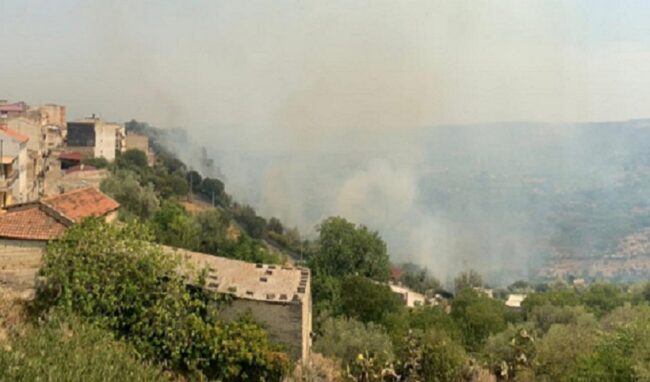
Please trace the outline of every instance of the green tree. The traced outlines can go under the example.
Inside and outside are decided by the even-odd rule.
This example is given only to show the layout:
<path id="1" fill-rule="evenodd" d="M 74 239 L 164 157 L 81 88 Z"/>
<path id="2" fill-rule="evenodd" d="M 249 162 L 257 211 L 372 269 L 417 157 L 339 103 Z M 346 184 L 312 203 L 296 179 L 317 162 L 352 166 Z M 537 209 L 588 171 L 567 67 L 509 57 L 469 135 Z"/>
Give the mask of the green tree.
<path id="1" fill-rule="evenodd" d="M 207 209 L 209 210 L 203 211 L 196 216 L 196 220 L 199 230 L 198 236 L 199 244 L 199 251 L 219 255 L 228 249 L 230 244 L 227 238 L 227 232 L 231 222 L 229 218 L 223 212 L 216 209 Z"/>
<path id="2" fill-rule="evenodd" d="M 425 332 L 420 339 L 422 348 L 421 374 L 424 381 L 437 382 L 460 381 L 464 371 L 467 357 L 463 347 L 457 342 L 452 339 L 444 332 L 440 330 L 430 329 Z"/>
<path id="3" fill-rule="evenodd" d="M 372 323 L 365 324 L 357 320 L 345 318 L 329 318 L 321 325 L 321 330 L 322 334 L 317 338 L 314 344 L 314 351 L 322 354 L 328 357 L 336 358 L 342 361 L 344 365 L 351 365 L 359 355 L 369 354 L 382 365 L 388 362 L 392 362 L 394 359 L 391 340 L 383 327 Z"/>
<path id="4" fill-rule="evenodd" d="M 194 379 L 238 380 L 268 380 L 279 381 L 288 370 L 288 357 L 283 353 L 279 353 L 272 347 L 264 330 L 247 319 L 225 323 L 220 321 L 213 306 L 217 296 L 201 290 L 193 293 L 188 287 L 188 278 L 179 272 L 180 259 L 162 251 L 159 247 L 148 242 L 153 236 L 140 224 L 110 225 L 98 219 L 88 219 L 73 226 L 59 239 L 50 243 L 44 256 L 41 274 L 48 281 L 38 290 L 36 304 L 42 308 L 57 308 L 69 314 L 76 314 L 114 333 L 134 346 L 138 352 Z"/>
<path id="5" fill-rule="evenodd" d="M 506 309 L 502 302 L 490 298 L 479 292 L 466 288 L 460 292 L 452 302 L 452 306 L 451 315 L 458 324 L 462 332 L 464 347 L 471 351 L 475 351 L 479 349 L 490 335 L 500 332 L 506 328 Z"/>
<path id="6" fill-rule="evenodd" d="M 483 287 L 483 280 L 481 274 L 473 270 L 468 270 L 470 271 L 460 273 L 454 280 L 455 292 L 459 293 L 465 289 L 478 288 Z"/>
<path id="7" fill-rule="evenodd" d="M 120 213 L 123 218 L 136 217 L 142 220 L 147 219 L 157 211 L 159 207 L 159 200 L 151 184 L 144 186 L 140 185 L 136 174 L 127 170 L 120 170 L 101 181 L 100 189 L 120 203 Z"/>
<path id="8" fill-rule="evenodd" d="M 407 264 L 402 267 L 402 273 L 399 281 L 407 287 L 417 292 L 424 294 L 434 291 L 440 288 L 441 284 L 436 278 L 431 275 L 428 269 L 419 267 L 419 266 L 412 264 Z"/>
<path id="9" fill-rule="evenodd" d="M 607 283 L 597 283 L 591 285 L 588 290 L 581 294 L 580 297 L 581 303 L 594 313 L 598 318 L 603 316 L 617 307 L 621 306 L 626 302 L 626 297 L 620 287 L 616 285 Z"/>
<path id="10" fill-rule="evenodd" d="M 343 280 L 341 289 L 346 292 L 341 294 L 341 301 L 342 313 L 349 317 L 357 319 L 363 322 L 367 322 L 382 323 L 386 315 L 398 311 L 402 308 L 402 304 L 399 298 L 388 286 L 379 284 L 371 280 L 361 276 L 346 276 Z"/>
<path id="11" fill-rule="evenodd" d="M 387 281 L 389 276 L 389 261 L 386 244 L 376 232 L 369 231 L 365 226 L 357 226 L 340 217 L 331 217 L 322 222 L 318 228 L 319 234 L 316 253 L 312 255 L 309 261 L 310 266 L 316 274 L 340 277 L 347 275 L 358 274 L 379 281 Z"/>
<path id="12" fill-rule="evenodd" d="M 131 169 L 139 169 L 147 167 L 148 165 L 146 153 L 140 150 L 136 149 L 128 149 L 117 158 L 118 167 L 122 168 Z"/>
<path id="13" fill-rule="evenodd" d="M 174 247 L 184 248 L 190 250 L 199 250 L 200 239 L 199 235 L 202 228 L 192 216 L 186 212 L 185 208 L 177 202 L 169 200 L 164 202 L 160 209 L 153 215 L 149 222 L 155 234 L 157 242 Z"/>
<path id="14" fill-rule="evenodd" d="M 82 163 L 88 165 L 93 166 L 98 169 L 108 168 L 109 164 L 109 163 L 107 159 L 102 157 L 98 157 L 96 158 L 87 158 L 82 160 Z"/>
<path id="15" fill-rule="evenodd" d="M 562 324 L 553 324 L 548 332 L 536 343 L 537 353 L 535 368 L 535 373 L 538 380 L 551 382 L 552 381 L 570 381 L 572 374 L 583 359 L 591 356 L 594 351 L 599 339 L 598 328 L 596 324 L 577 324 L 573 323 L 568 325 Z"/>

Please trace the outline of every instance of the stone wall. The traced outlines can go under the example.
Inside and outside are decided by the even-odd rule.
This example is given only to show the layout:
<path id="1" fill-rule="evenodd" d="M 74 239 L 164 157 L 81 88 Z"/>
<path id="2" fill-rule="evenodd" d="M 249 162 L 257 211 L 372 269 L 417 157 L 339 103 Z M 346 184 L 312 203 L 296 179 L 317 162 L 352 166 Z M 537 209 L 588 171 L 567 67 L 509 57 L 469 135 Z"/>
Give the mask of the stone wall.
<path id="1" fill-rule="evenodd" d="M 246 313 L 250 313 L 255 321 L 262 325 L 269 332 L 270 338 L 273 342 L 285 345 L 287 351 L 294 360 L 305 359 L 309 356 L 303 343 L 303 328 L 306 321 L 310 321 L 310 319 L 303 320 L 303 311 L 305 307 L 303 303 L 299 302 L 288 303 L 268 302 L 256 300 L 240 299 L 235 299 L 232 304 L 224 308 L 220 316 L 227 320 L 232 320 L 237 318 Z"/>
<path id="2" fill-rule="evenodd" d="M 0 239 L 0 285 L 5 285 L 15 289 L 30 289 L 34 288 L 36 274 L 40 266 L 43 252 L 46 244 L 42 241 L 13 240 L 5 239 Z"/>

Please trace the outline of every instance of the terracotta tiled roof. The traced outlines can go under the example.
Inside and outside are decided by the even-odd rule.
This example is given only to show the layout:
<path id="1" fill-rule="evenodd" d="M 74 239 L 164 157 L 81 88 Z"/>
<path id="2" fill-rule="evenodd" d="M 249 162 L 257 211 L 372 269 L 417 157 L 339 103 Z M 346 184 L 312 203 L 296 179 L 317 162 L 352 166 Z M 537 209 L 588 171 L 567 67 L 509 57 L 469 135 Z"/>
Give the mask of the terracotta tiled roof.
<path id="1" fill-rule="evenodd" d="M 20 207 L 0 215 L 0 237 L 14 239 L 41 240 L 45 241 L 54 239 L 63 233 L 66 227 L 64 224 L 48 214 L 47 212 L 43 211 L 38 203 L 34 203 Z"/>
<path id="2" fill-rule="evenodd" d="M 20 143 L 24 143 L 28 141 L 29 137 L 19 132 L 9 128 L 4 125 L 5 126 L 0 126 L 0 133 L 3 133 L 12 138 L 20 142 Z"/>
<path id="3" fill-rule="evenodd" d="M 39 202 L 53 210 L 64 218 L 74 222 L 78 222 L 84 218 L 92 216 L 98 217 L 103 216 L 119 208 L 119 204 L 114 200 L 93 187 L 78 189 L 62 194 L 43 198 Z"/>
<path id="4" fill-rule="evenodd" d="M 54 239 L 63 233 L 66 227 L 87 217 L 94 216 L 98 217 L 104 216 L 120 207 L 118 203 L 95 188 L 89 187 L 41 199 L 40 201 L 21 204 L 8 207 L 5 213 L 0 214 L 0 238 L 31 240 L 50 240 Z"/>

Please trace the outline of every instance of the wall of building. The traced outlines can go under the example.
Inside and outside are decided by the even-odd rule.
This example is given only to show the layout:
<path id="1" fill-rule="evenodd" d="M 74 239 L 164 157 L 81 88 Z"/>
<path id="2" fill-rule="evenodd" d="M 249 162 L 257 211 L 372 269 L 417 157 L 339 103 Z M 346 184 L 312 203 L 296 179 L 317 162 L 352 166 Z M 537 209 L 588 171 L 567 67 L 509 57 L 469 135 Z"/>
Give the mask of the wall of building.
<path id="1" fill-rule="evenodd" d="M 35 287 L 36 275 L 40 267 L 42 256 L 45 246 L 45 242 L 39 241 L 0 239 L 0 283 L 7 285 L 15 289 L 30 289 Z"/>
<path id="2" fill-rule="evenodd" d="M 304 316 L 304 312 L 312 307 L 306 307 L 302 302 L 289 302 L 285 303 L 273 302 L 268 302 L 261 300 L 235 299 L 229 306 L 225 307 L 221 313 L 221 317 L 227 320 L 233 320 L 249 312 L 257 323 L 262 324 L 269 333 L 270 338 L 273 342 L 282 344 L 286 346 L 288 352 L 294 360 L 307 359 L 309 352 L 308 342 L 305 345 L 303 329 L 311 319 Z"/>
<path id="3" fill-rule="evenodd" d="M 41 111 L 46 117 L 46 124 L 51 125 L 55 125 L 63 128 L 66 124 L 66 114 L 65 107 L 58 105 L 48 104 L 46 105 L 40 106 Z"/>
<path id="4" fill-rule="evenodd" d="M 117 143 L 116 138 L 120 126 L 115 124 L 101 123 L 97 123 L 95 126 L 96 137 L 95 144 L 95 152 L 94 154 L 96 158 L 103 157 L 110 161 L 115 159 Z"/>
<path id="5" fill-rule="evenodd" d="M 42 151 L 44 143 L 44 138 L 41 125 L 35 121 L 31 119 L 23 118 L 15 118 L 7 121 L 7 125 L 9 128 L 19 132 L 29 137 L 29 141 L 27 143 L 27 149 L 33 151 L 38 152 Z"/>

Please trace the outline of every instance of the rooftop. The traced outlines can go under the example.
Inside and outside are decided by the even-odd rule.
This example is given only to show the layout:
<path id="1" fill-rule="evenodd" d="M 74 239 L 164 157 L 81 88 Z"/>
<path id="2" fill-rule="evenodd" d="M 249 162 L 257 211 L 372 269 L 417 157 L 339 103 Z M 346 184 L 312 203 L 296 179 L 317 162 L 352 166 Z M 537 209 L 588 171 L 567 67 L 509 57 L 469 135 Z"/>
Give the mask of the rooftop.
<path id="1" fill-rule="evenodd" d="M 103 216 L 118 208 L 119 204 L 95 188 L 83 188 L 62 194 L 44 198 L 39 201 L 9 206 L 4 213 L 0 214 L 0 238 L 44 241 L 54 239 L 61 235 L 68 226 L 86 217 L 95 216 Z"/>
<path id="2" fill-rule="evenodd" d="M 8 136 L 12 138 L 20 143 L 24 143 L 28 141 L 29 137 L 19 132 L 9 128 L 4 125 L 0 125 L 0 134 L 3 134 Z"/>
<path id="3" fill-rule="evenodd" d="M 24 112 L 26 109 L 26 104 L 23 102 L 17 102 L 13 103 L 6 103 L 0 104 L 0 112 Z"/>
<path id="4" fill-rule="evenodd" d="M 292 303 L 302 301 L 305 294 L 309 292 L 308 287 L 310 276 L 310 269 L 291 266 L 257 264 L 169 247 L 163 247 L 167 252 L 181 255 L 187 266 L 195 270 L 208 269 L 208 273 L 206 285 L 207 289 L 220 293 L 225 293 L 233 295 L 238 298 L 278 303 Z"/>
<path id="5" fill-rule="evenodd" d="M 46 197 L 40 200 L 41 203 L 51 208 L 64 217 L 72 222 L 78 222 L 84 218 L 91 216 L 100 217 L 118 209 L 120 204 L 94 187 L 88 187 L 70 191 L 63 194 Z"/>
<path id="6" fill-rule="evenodd" d="M 66 225 L 52 216 L 42 209 L 40 205 L 33 203 L 0 215 L 0 237 L 12 239 L 35 240 L 45 241 L 54 239 L 59 236 L 65 231 Z"/>

